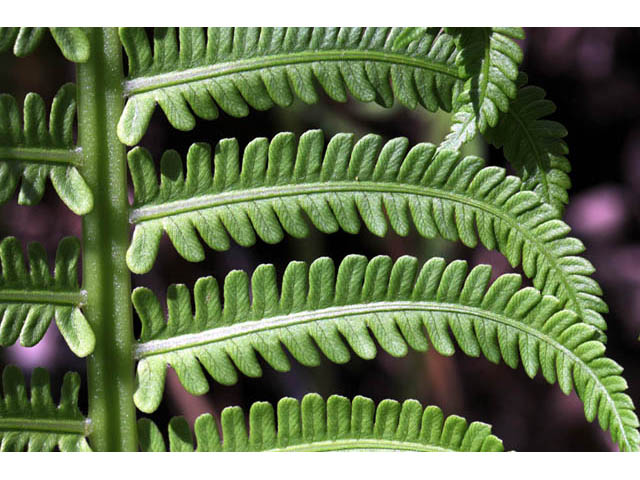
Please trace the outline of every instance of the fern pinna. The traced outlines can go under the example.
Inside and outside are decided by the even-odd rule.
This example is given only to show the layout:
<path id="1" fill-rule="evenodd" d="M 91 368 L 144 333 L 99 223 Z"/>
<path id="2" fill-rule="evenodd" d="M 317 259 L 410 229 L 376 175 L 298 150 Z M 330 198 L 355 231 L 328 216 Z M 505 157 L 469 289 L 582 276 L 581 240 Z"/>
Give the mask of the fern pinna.
<path id="1" fill-rule="evenodd" d="M 31 395 L 18 368 L 5 367 L 0 405 L 0 450 L 91 450 L 254 451 L 395 450 L 440 451 L 501 451 L 504 447 L 486 423 L 470 422 L 414 400 L 374 402 L 364 397 L 305 395 L 302 399 L 284 398 L 276 404 L 254 403 L 246 417 L 239 407 L 224 408 L 218 421 L 209 413 L 197 418 L 192 428 L 182 416 L 170 420 L 166 436 L 153 420 L 134 411 L 152 414 L 161 405 L 167 368 L 174 369 L 182 386 L 194 396 L 209 391 L 207 376 L 224 385 L 236 384 L 240 376 L 261 377 L 263 364 L 281 372 L 291 370 L 291 358 L 305 366 L 318 366 L 323 358 L 341 365 L 353 356 L 372 360 L 380 349 L 396 357 L 431 349 L 447 357 L 457 352 L 518 368 L 580 397 L 587 421 L 597 421 L 622 451 L 639 449 L 638 422 L 620 365 L 606 356 L 606 306 L 583 247 L 561 218 L 570 187 L 565 128 L 549 118 L 555 105 L 520 72 L 522 29 L 507 28 L 372 28 L 140 28 L 50 28 L 50 32 L 65 57 L 76 63 L 77 85 L 63 85 L 53 99 L 48 122 L 44 99 L 31 92 L 21 106 L 11 95 L 0 95 L 0 200 L 32 205 L 41 201 L 48 177 L 61 199 L 83 222 L 82 242 L 69 237 L 60 243 L 53 273 L 42 245 L 29 244 L 26 261 L 20 241 L 10 236 L 0 242 L 0 345 L 39 343 L 53 318 L 72 352 L 87 359 L 88 411 L 84 416 L 77 407 L 79 376 L 67 373 L 57 408 L 51 396 L 47 371 L 37 368 L 31 375 Z M 350 255 L 337 265 L 329 258 L 290 262 L 279 281 L 274 265 L 260 265 L 251 275 L 235 269 L 220 284 L 211 276 L 198 279 L 192 290 L 181 284 L 169 286 L 165 310 L 158 293 L 144 286 L 131 290 L 131 273 L 143 274 L 153 269 L 164 233 L 183 259 L 201 263 L 208 247 L 215 250 L 309 236 L 311 231 L 359 233 L 363 228 L 378 236 L 418 234 L 498 251 L 533 284 L 523 288 L 520 274 L 503 274 L 491 282 L 491 267 L 433 258 L 421 265 L 416 258 Z M 319 102 L 321 91 L 335 102 L 356 101 L 451 112 L 451 129 L 440 144 L 410 144 L 407 139 L 340 133 L 327 139 L 321 129 L 254 139 L 242 148 L 236 139 L 203 139 L 184 152 L 167 150 L 158 161 L 140 145 L 157 104 L 174 129 L 192 130 L 199 119 L 216 120 L 221 112 L 241 118 L 256 110 L 291 106 L 296 98 L 310 105 Z M 1 28 L 0 47 L 22 57 L 34 51 L 47 31 L 42 28 Z M 460 150 L 479 134 L 501 149 L 516 175 Z M 142 325 L 137 340 L 134 335 L 133 309 Z M 133 202 L 128 201 L 127 165 L 133 186 Z M 77 281 L 80 247 L 82 251 L 82 282 Z M 124 75 L 123 51 L 129 61 Z"/>

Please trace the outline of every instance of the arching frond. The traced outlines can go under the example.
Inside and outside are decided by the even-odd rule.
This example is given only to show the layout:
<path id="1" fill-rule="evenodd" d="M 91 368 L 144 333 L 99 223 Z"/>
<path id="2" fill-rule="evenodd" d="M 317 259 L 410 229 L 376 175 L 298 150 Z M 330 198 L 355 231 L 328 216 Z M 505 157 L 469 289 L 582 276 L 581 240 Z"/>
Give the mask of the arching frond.
<path id="1" fill-rule="evenodd" d="M 194 291 L 195 315 L 192 311 L 190 294 L 184 285 L 171 285 L 167 297 L 169 317 L 165 324 L 160 303 L 150 290 L 138 287 L 131 298 L 142 323 L 141 342 L 136 348 L 138 388 L 133 399 L 142 411 L 153 412 L 161 401 L 167 365 L 172 365 L 185 389 L 196 395 L 208 392 L 208 383 L 201 369 L 201 363 L 215 380 L 225 385 L 237 382 L 237 369 L 247 376 L 256 377 L 262 374 L 256 351 L 276 370 L 287 371 L 290 367 L 283 345 L 302 365 L 314 366 L 320 363 L 320 351 L 332 362 L 345 363 L 351 358 L 347 345 L 362 359 L 375 358 L 377 348 L 374 338 L 383 350 L 394 356 L 404 356 L 410 348 L 425 352 L 429 339 L 437 351 L 450 356 L 455 352 L 454 340 L 464 353 L 473 357 L 483 355 L 492 362 L 503 362 L 515 369 L 520 362 L 528 375 L 534 377 L 540 370 L 547 381 L 555 383 L 568 395 L 574 387 L 582 401 L 587 419 L 592 422 L 597 415 L 602 428 L 610 431 L 613 439 L 625 450 L 638 449 L 638 424 L 631 399 L 624 392 L 627 387 L 619 366 L 604 356 L 605 346 L 597 340 L 598 329 L 579 320 L 573 312 L 562 309 L 559 301 L 530 287 L 520 290 L 520 275 L 503 275 L 489 287 L 490 266 L 476 266 L 468 275 L 466 262 L 456 261 L 448 265 L 440 258 L 431 259 L 419 270 L 416 258 L 402 257 L 394 265 L 390 257 L 377 257 L 369 262 L 362 256 L 353 255 L 345 258 L 336 274 L 332 260 L 325 258 L 317 260 L 308 268 L 303 262 L 293 262 L 286 268 L 280 292 L 273 266 L 265 265 L 258 268 L 251 279 L 251 293 L 247 275 L 239 270 L 229 273 L 224 284 L 224 304 L 220 299 L 217 282 L 211 277 L 197 280 Z"/>
<path id="2" fill-rule="evenodd" d="M 437 28 L 430 28 L 402 48 L 393 45 L 402 28 L 372 28 L 207 28 L 180 28 L 177 36 L 175 29 L 157 28 L 153 36 L 153 52 L 144 30 L 139 28 L 123 28 L 119 32 L 129 59 L 129 77 L 125 84 L 125 93 L 128 99 L 118 126 L 118 136 L 127 145 L 137 144 L 145 132 L 156 104 L 160 105 L 170 123 L 179 130 L 191 130 L 195 125 L 195 116 L 210 120 L 218 117 L 218 108 L 235 117 L 247 116 L 250 107 L 263 111 L 275 105 L 288 107 L 296 96 L 308 104 L 318 102 L 317 83 L 334 101 L 347 101 L 347 92 L 360 101 L 378 103 L 389 108 L 395 100 L 412 109 L 419 104 L 432 111 L 441 108 L 450 111 L 454 86 L 459 80 L 458 71 L 454 63 L 455 49 L 451 37 Z"/>
<path id="3" fill-rule="evenodd" d="M 346 450 L 373 451 L 387 450 L 396 451 L 474 452 L 503 451 L 502 441 L 491 433 L 491 426 L 481 422 L 468 423 L 464 418 L 454 415 L 445 418 L 441 409 L 435 406 L 423 407 L 417 400 L 406 400 L 402 404 L 394 400 L 384 400 L 377 405 L 369 398 L 358 396 L 352 400 L 338 395 L 330 396 L 326 402 L 317 394 L 306 394 L 301 401 L 292 398 L 283 398 L 278 402 L 276 414 L 272 405 L 266 402 L 256 402 L 250 408 L 247 433 L 245 416 L 240 407 L 226 407 L 221 414 L 222 439 L 214 417 L 209 414 L 199 415 L 194 424 L 198 452 L 224 451 L 228 452 L 251 451 L 291 452 L 304 451 L 342 451 Z M 194 452 L 193 435 L 184 417 L 174 417 L 169 424 L 169 450 L 176 452 Z M 165 442 L 157 426 L 148 418 L 138 420 L 139 440 L 142 451 L 166 452 Z"/>
<path id="4" fill-rule="evenodd" d="M 454 28 L 449 30 L 454 36 L 458 51 L 456 62 L 466 80 L 463 88 L 454 101 L 454 112 L 452 130 L 443 143 L 444 148 L 458 149 L 477 135 L 478 131 L 484 133 L 488 128 L 496 125 L 500 117 L 500 112 L 508 112 L 511 99 L 516 97 L 517 87 L 518 67 L 522 60 L 522 51 L 514 40 L 524 38 L 524 34 L 521 28 L 486 28 Z"/>
<path id="5" fill-rule="evenodd" d="M 0 27 L 0 53 L 12 49 L 14 54 L 19 57 L 27 56 L 33 52 L 37 47 L 45 34 L 47 28 L 41 27 Z M 48 29 L 64 56 L 69 60 L 73 62 L 80 63 L 86 62 L 89 58 L 90 54 L 90 48 L 87 36 L 83 29 L 78 27 L 52 27 Z"/>
<path id="6" fill-rule="evenodd" d="M 186 178 L 181 159 L 174 150 L 162 156 L 159 186 L 153 161 L 147 150 L 136 148 L 129 153 L 129 164 L 135 188 L 134 207 L 129 218 L 136 226 L 127 257 L 128 266 L 138 274 L 151 269 L 156 257 L 162 232 L 166 232 L 179 253 L 190 262 L 204 260 L 204 251 L 196 232 L 215 250 L 227 250 L 230 244 L 228 233 L 239 245 L 248 246 L 256 242 L 256 235 L 268 243 L 278 243 L 286 233 L 298 238 L 308 236 L 305 214 L 320 231 L 330 233 L 340 229 L 354 234 L 360 230 L 360 217 L 368 230 L 381 237 L 387 233 L 389 222 L 396 233 L 407 236 L 412 224 L 426 239 L 438 236 L 473 247 L 480 241 L 487 248 L 500 250 L 513 266 L 521 264 L 525 273 L 543 293 L 556 296 L 586 322 L 604 330 L 607 326 L 601 314 L 607 310 L 600 288 L 590 276 L 594 269 L 590 263 L 579 255 L 585 248 L 579 240 L 566 236 L 571 228 L 556 218 L 556 212 L 531 191 L 521 191 L 521 181 L 497 167 L 485 167 L 482 159 L 475 157 L 462 158 L 459 153 L 445 150 L 435 154 L 436 148 L 430 144 L 419 144 L 410 149 L 405 138 L 394 139 L 384 144 L 380 136 L 368 135 L 355 143 L 351 134 L 333 136 L 325 150 L 322 131 L 308 131 L 297 142 L 293 133 L 278 134 L 270 143 L 264 138 L 254 140 L 245 148 L 242 160 L 236 140 L 223 140 L 215 147 L 214 172 L 212 177 L 210 146 L 196 143 L 188 150 Z"/>
<path id="7" fill-rule="evenodd" d="M 545 90 L 534 86 L 526 86 L 527 76 L 522 73 L 519 80 L 520 87 L 516 99 L 512 101 L 508 113 L 502 116 L 498 124 L 486 132 L 488 141 L 498 148 L 502 147 L 506 158 L 523 179 L 522 187 L 537 193 L 539 197 L 556 209 L 560 218 L 568 197 L 567 191 L 572 184 L 568 175 L 572 167 L 566 157 L 569 149 L 563 139 L 568 133 L 560 123 L 545 118 L 556 110 L 554 103 L 545 98 Z"/>
<path id="8" fill-rule="evenodd" d="M 77 169 L 82 161 L 81 153 L 73 144 L 73 125 L 76 109 L 75 86 L 67 83 L 58 92 L 53 100 L 48 127 L 45 103 L 38 94 L 30 93 L 25 97 L 23 116 L 13 96 L 5 94 L 0 95 L 0 203 L 6 202 L 13 194 L 21 177 L 22 181 L 18 201 L 22 205 L 34 205 L 40 201 L 44 192 L 46 179 L 49 177 L 56 191 L 65 204 L 76 214 L 84 215 L 93 209 L 93 194 Z"/>
<path id="9" fill-rule="evenodd" d="M 28 399 L 25 381 L 21 371 L 16 366 L 7 366 L 3 372 L 3 395 L 0 399 L 0 451 L 53 451 L 56 447 L 61 451 L 91 451 L 86 439 L 89 433 L 90 425 L 89 420 L 84 418 L 77 405 L 80 386 L 80 376 L 76 373 L 69 372 L 64 376 L 59 405 L 55 405 L 51 395 L 48 371 L 36 367 L 31 376 L 31 395 Z"/>
<path id="10" fill-rule="evenodd" d="M 56 256 L 54 274 L 52 275 L 44 248 L 39 243 L 29 243 L 28 248 L 28 269 L 25 261 L 20 243 L 14 237 L 7 237 L 0 244 L 0 264 L 2 268 L 0 275 L 0 346 L 7 346 L 16 342 L 19 336 L 22 346 L 33 346 L 41 340 L 54 316 L 57 325 L 70 348 L 77 356 L 84 357 L 92 353 L 95 345 L 95 336 L 80 307 L 84 300 L 84 293 L 79 289 L 77 272 L 80 249 L 79 241 L 74 237 L 65 238 L 59 244 Z"/>

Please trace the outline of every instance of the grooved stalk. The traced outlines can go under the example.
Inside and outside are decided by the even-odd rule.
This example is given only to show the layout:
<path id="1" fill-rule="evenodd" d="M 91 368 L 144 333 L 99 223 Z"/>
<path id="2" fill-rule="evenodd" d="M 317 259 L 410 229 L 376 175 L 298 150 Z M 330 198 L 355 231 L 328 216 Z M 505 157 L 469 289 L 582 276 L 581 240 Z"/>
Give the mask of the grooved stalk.
<path id="1" fill-rule="evenodd" d="M 121 47 L 116 28 L 91 28 L 87 30 L 91 45 L 91 56 L 87 63 L 77 65 L 79 143 L 84 154 L 84 161 L 81 171 L 95 197 L 95 209 L 83 218 L 83 283 L 88 293 L 85 313 L 96 335 L 96 349 L 88 360 L 89 415 L 94 429 L 90 439 L 93 450 L 102 451 L 132 451 L 137 449 L 136 423 L 133 399 L 134 385 L 132 349 L 133 340 L 132 314 L 130 300 L 130 275 L 125 263 L 125 255 L 128 244 L 128 212 L 125 147 L 117 139 L 116 127 L 124 102 L 122 87 L 123 75 Z"/>

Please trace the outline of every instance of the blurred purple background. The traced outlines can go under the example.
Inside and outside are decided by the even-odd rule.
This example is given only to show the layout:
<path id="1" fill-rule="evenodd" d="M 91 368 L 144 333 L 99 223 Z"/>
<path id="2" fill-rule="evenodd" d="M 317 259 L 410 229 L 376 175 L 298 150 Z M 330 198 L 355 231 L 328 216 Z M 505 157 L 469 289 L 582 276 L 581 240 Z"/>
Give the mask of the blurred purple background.
<path id="1" fill-rule="evenodd" d="M 623 366 L 633 400 L 640 403 L 640 240 L 640 65 L 637 54 L 640 44 L 640 30 L 636 29 L 527 28 L 527 39 L 521 44 L 526 55 L 521 69 L 529 75 L 529 83 L 543 87 L 559 109 L 552 118 L 567 126 L 573 186 L 565 219 L 587 247 L 586 257 L 593 262 L 609 308 L 608 355 Z M 257 399 L 275 402 L 282 396 L 300 397 L 311 390 L 322 394 L 365 395 L 375 400 L 416 398 L 425 404 L 438 404 L 445 412 L 491 423 L 508 448 L 522 451 L 613 450 L 608 434 L 586 421 L 576 395 L 564 396 L 557 386 L 550 386 L 539 376 L 532 381 L 522 371 L 457 354 L 451 358 L 413 352 L 399 360 L 380 352 L 374 361 L 353 360 L 343 367 L 325 361 L 320 368 L 304 368 L 294 361 L 291 373 L 277 373 L 265 365 L 262 379 L 242 378 L 236 386 L 227 387 L 211 382 L 211 393 L 199 398 L 186 393 L 170 370 L 163 406 L 152 416 L 164 426 L 172 415 L 184 414 L 190 422 L 202 412 L 218 412 L 227 405 L 248 406 Z M 183 155 L 193 141 L 215 142 L 225 137 L 238 137 L 242 145 L 257 136 L 271 136 L 285 129 L 299 134 L 310 128 L 323 128 L 327 137 L 339 131 L 374 132 L 386 137 L 407 136 L 411 142 L 427 141 L 438 143 L 447 131 L 448 114 L 431 115 L 421 110 L 413 112 L 398 106 L 388 110 L 358 103 L 337 104 L 324 97 L 320 104 L 309 108 L 299 103 L 291 108 L 252 113 L 246 120 L 225 116 L 213 122 L 200 121 L 194 132 L 175 132 L 157 111 L 142 143 L 157 156 L 166 149 L 175 148 Z M 326 236 L 315 232 L 305 241 L 288 238 L 278 245 L 259 244 L 251 248 L 234 247 L 226 253 L 207 252 L 207 260 L 196 265 L 185 262 L 164 239 L 158 261 L 149 275 L 133 276 L 133 285 L 146 285 L 162 296 L 170 283 L 185 282 L 190 288 L 199 276 L 214 275 L 219 281 L 232 269 L 252 270 L 261 263 L 274 263 L 280 275 L 288 262 L 328 255 L 338 262 L 349 253 L 417 256 L 421 262 L 434 255 L 494 265 L 495 275 L 512 270 L 500 254 L 440 240 L 427 241 L 414 234 L 404 238 L 392 234 L 382 239 L 363 232 L 359 237 L 341 233 Z M 56 197 L 49 184 L 43 203 L 36 207 L 17 207 L 14 200 L 1 207 L 0 236 L 15 235 L 23 242 L 42 241 L 52 260 L 58 241 L 66 235 L 80 236 L 81 224 Z M 74 78 L 73 66 L 63 62 L 50 38 L 31 56 L 22 60 L 0 54 L 0 91 L 14 94 L 21 101 L 28 91 L 40 92 L 48 103 L 61 84 Z M 84 362 L 71 356 L 56 329 L 51 327 L 42 343 L 30 349 L 14 346 L 0 351 L 0 367 L 10 363 L 21 365 L 27 376 L 34 366 L 49 367 L 56 395 L 65 370 L 84 371 Z M 487 157 L 491 164 L 505 165 L 500 152 L 477 141 L 468 151 Z"/>

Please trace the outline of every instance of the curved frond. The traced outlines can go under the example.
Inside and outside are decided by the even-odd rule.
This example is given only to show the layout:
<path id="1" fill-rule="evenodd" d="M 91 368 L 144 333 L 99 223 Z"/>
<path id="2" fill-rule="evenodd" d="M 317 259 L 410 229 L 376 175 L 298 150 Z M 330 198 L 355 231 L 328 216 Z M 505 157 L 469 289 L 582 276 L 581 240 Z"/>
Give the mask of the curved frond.
<path id="1" fill-rule="evenodd" d="M 187 288 L 183 285 L 172 285 L 167 294 L 168 318 L 166 324 L 160 303 L 150 290 L 138 287 L 132 295 L 133 304 L 142 322 L 141 338 L 135 352 L 138 362 L 135 404 L 144 412 L 153 412 L 161 401 L 167 365 L 174 368 L 183 386 L 195 396 L 209 391 L 200 363 L 221 384 L 234 384 L 237 380 L 237 369 L 247 376 L 256 377 L 262 374 L 256 351 L 276 370 L 287 371 L 291 367 L 283 347 L 302 365 L 314 366 L 320 363 L 320 351 L 334 363 L 346 363 L 350 357 L 349 346 L 360 358 L 373 359 L 377 350 L 375 339 L 382 349 L 394 356 L 405 356 L 409 347 L 419 351 L 428 350 L 428 339 L 437 351 L 447 356 L 455 352 L 454 340 L 463 352 L 473 357 L 483 356 L 495 363 L 504 362 L 514 369 L 521 363 L 528 375 L 533 378 L 540 370 L 548 382 L 555 383 L 568 395 L 574 387 L 582 401 L 587 419 L 592 422 L 597 415 L 601 425 L 624 450 L 638 449 L 638 424 L 631 399 L 624 392 L 627 387 L 619 366 L 604 356 L 605 346 L 597 340 L 598 329 L 581 321 L 554 297 L 542 295 L 531 287 L 519 290 L 521 279 L 518 274 L 503 275 L 489 287 L 491 268 L 486 265 L 477 266 L 467 275 L 467 262 L 455 261 L 448 265 L 440 258 L 431 259 L 419 270 L 416 258 L 403 257 L 394 263 L 389 257 L 377 257 L 369 262 L 361 255 L 345 257 L 336 274 L 331 258 L 321 258 L 308 267 L 302 262 L 294 262 L 287 266 L 279 292 L 273 265 L 258 266 L 251 280 L 251 293 L 247 275 L 240 271 L 230 272 L 224 283 L 224 300 L 222 304 L 216 281 L 210 277 L 197 280 L 194 291 L 195 315 Z"/>
<path id="2" fill-rule="evenodd" d="M 578 255 L 585 249 L 579 240 L 567 236 L 571 228 L 556 218 L 556 212 L 531 191 L 521 191 L 521 181 L 497 167 L 485 167 L 482 159 L 475 157 L 462 158 L 458 152 L 439 150 L 430 144 L 419 144 L 410 149 L 406 138 L 396 138 L 384 144 L 380 136 L 368 135 L 356 142 L 351 134 L 338 134 L 332 138 L 325 149 L 322 131 L 308 131 L 298 141 L 292 133 L 280 133 L 270 142 L 263 138 L 252 141 L 245 149 L 241 160 L 237 140 L 223 140 L 215 148 L 214 175 L 211 171 L 211 148 L 206 144 L 194 144 L 188 152 L 186 177 L 179 154 L 170 150 L 162 156 L 159 186 L 152 158 L 146 150 L 138 148 L 129 152 L 129 165 L 135 188 L 134 205 L 129 219 L 137 226 L 127 256 L 128 266 L 136 273 L 144 273 L 151 269 L 157 255 L 162 231 L 166 232 L 181 256 L 190 261 L 204 260 L 204 251 L 196 231 L 212 249 L 227 250 L 230 244 L 229 234 L 242 247 L 254 244 L 257 236 L 269 244 L 279 242 L 286 233 L 298 238 L 306 237 L 309 229 L 304 215 L 322 232 L 331 233 L 340 229 L 357 234 L 362 219 L 367 229 L 381 237 L 388 232 L 388 223 L 397 234 L 408 235 L 412 224 L 426 239 L 438 236 L 473 247 L 480 241 L 486 248 L 499 250 L 513 266 L 521 264 L 525 273 L 543 293 L 556 296 L 586 322 L 603 330 L 607 327 L 601 313 L 607 311 L 600 287 L 590 276 L 594 269 L 590 262 Z"/>
<path id="3" fill-rule="evenodd" d="M 467 423 L 465 419 L 456 415 L 445 418 L 441 409 L 435 406 L 423 407 L 417 400 L 407 400 L 402 403 L 387 399 L 377 405 L 369 398 L 358 396 L 352 400 L 338 395 L 331 395 L 326 402 L 317 394 L 306 394 L 301 401 L 292 398 L 283 398 L 278 402 L 277 413 L 269 402 L 258 402 L 251 405 L 248 421 L 249 429 L 247 433 L 245 415 L 240 407 L 227 407 L 221 413 L 221 439 L 216 421 L 211 414 L 200 415 L 196 420 L 194 426 L 198 452 L 270 451 L 274 452 L 323 451 L 378 451 L 382 450 L 446 452 L 457 451 L 472 452 L 503 451 L 502 441 L 492 434 L 490 425 L 480 422 Z M 174 416 L 169 425 L 169 445 L 172 452 L 194 452 L 193 436 L 186 419 Z M 149 419 L 143 418 L 137 421 L 141 451 L 166 452 L 165 442 L 157 426 Z"/>
<path id="4" fill-rule="evenodd" d="M 508 112 L 511 99 L 516 97 L 517 89 L 516 82 L 518 75 L 518 67 L 523 57 L 522 51 L 514 40 L 524 38 L 524 32 L 519 28 L 483 28 L 456 28 L 448 29 L 454 36 L 458 51 L 456 62 L 466 80 L 463 88 L 454 101 L 454 113 L 451 131 L 443 143 L 443 147 L 457 150 L 476 136 L 478 132 L 484 133 L 488 128 L 496 125 L 500 117 L 500 112 Z"/>
<path id="5" fill-rule="evenodd" d="M 15 99 L 7 94 L 0 95 L 0 203 L 6 202 L 13 194 L 21 177 L 22 181 L 17 202 L 22 205 L 33 205 L 39 203 L 44 193 L 46 179 L 49 177 L 55 190 L 66 205 L 76 214 L 83 215 L 91 211 L 93 207 L 93 194 L 77 169 L 82 161 L 81 152 L 73 144 L 73 124 L 76 108 L 75 84 L 66 84 L 58 91 L 53 100 L 48 126 L 45 103 L 38 94 L 30 93 L 26 96 L 22 115 Z"/>
<path id="6" fill-rule="evenodd" d="M 29 55 L 36 49 L 43 37 L 47 28 L 41 27 L 0 27 L 0 53 L 12 49 L 14 54 L 19 57 L 23 57 Z M 48 29 L 65 58 L 73 62 L 80 63 L 86 62 L 89 58 L 90 54 L 90 47 L 87 35 L 81 27 L 52 27 Z"/>
<path id="7" fill-rule="evenodd" d="M 568 133 L 560 123 L 544 118 L 556 111 L 555 103 L 545 98 L 545 90 L 534 86 L 525 86 L 528 78 L 522 73 L 519 79 L 520 87 L 516 99 L 512 101 L 508 112 L 502 116 L 498 124 L 486 132 L 487 140 L 498 148 L 503 148 L 505 157 L 523 179 L 522 187 L 537 193 L 539 197 L 556 209 L 560 218 L 568 199 L 567 190 L 572 186 L 568 174 L 572 168 L 566 157 L 569 149 L 563 139 Z"/>
<path id="8" fill-rule="evenodd" d="M 232 116 L 241 117 L 248 115 L 249 107 L 264 111 L 274 105 L 289 106 L 296 96 L 310 105 L 318 101 L 317 84 L 335 101 L 346 102 L 348 92 L 359 101 L 376 102 L 389 108 L 396 99 L 409 108 L 414 108 L 419 104 L 432 111 L 441 108 L 447 111 L 451 109 L 452 90 L 460 78 L 454 62 L 455 48 L 451 37 L 437 28 L 430 28 L 401 48 L 393 45 L 403 28 L 366 28 L 207 28 L 180 28 L 177 36 L 175 29 L 157 28 L 153 36 L 153 52 L 146 34 L 142 28 L 124 28 L 120 30 L 121 39 L 129 59 L 129 77 L 125 84 L 127 102 L 118 126 L 118 135 L 124 144 L 133 145 L 139 142 L 146 130 L 156 104 L 160 105 L 170 123 L 179 130 L 191 130 L 195 125 L 195 117 L 212 120 L 218 116 L 220 109 Z"/>
<path id="9" fill-rule="evenodd" d="M 91 451 L 86 439 L 89 433 L 90 421 L 84 418 L 77 405 L 80 386 L 80 376 L 73 371 L 65 374 L 58 406 L 54 404 L 50 391 L 49 374 L 45 369 L 37 368 L 33 371 L 31 378 L 31 395 L 28 399 L 26 384 L 21 370 L 14 366 L 7 366 L 3 372 L 3 395 L 0 399 L 0 451 L 53 451 L 56 447 L 61 451 Z"/>
<path id="10" fill-rule="evenodd" d="M 0 265 L 2 269 L 0 273 L 0 346 L 12 345 L 20 337 L 20 343 L 25 346 L 33 346 L 41 340 L 53 318 L 71 350 L 80 357 L 84 357 L 92 353 L 95 345 L 95 337 L 91 327 L 80 309 L 84 299 L 84 294 L 80 289 L 78 283 L 78 263 L 80 251 L 79 241 L 74 237 L 68 237 L 62 240 L 58 246 L 53 276 L 49 266 L 44 248 L 38 243 L 29 243 L 28 248 L 28 268 L 20 244 L 15 237 L 7 237 L 0 244 Z"/>

